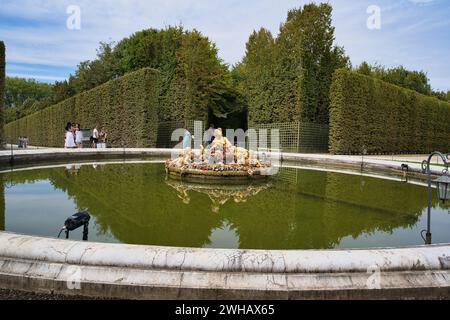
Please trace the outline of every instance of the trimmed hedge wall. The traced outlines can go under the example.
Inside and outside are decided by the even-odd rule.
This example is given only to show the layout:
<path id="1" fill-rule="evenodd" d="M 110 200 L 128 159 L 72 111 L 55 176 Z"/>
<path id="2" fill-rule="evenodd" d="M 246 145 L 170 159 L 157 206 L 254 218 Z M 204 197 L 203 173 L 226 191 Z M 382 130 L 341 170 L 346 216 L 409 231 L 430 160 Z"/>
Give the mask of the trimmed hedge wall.
<path id="1" fill-rule="evenodd" d="M 336 154 L 359 154 L 365 149 L 369 154 L 406 153 L 430 153 L 436 150 L 450 152 L 450 104 L 434 98 L 406 89 L 345 69 L 340 69 L 335 72 L 330 94 L 331 103 L 330 108 L 330 131 L 329 135 L 330 147 L 330 152 Z"/>
<path id="2" fill-rule="evenodd" d="M 4 128 L 5 114 L 4 110 L 5 104 L 5 47 L 4 43 L 0 40 L 0 148 L 4 146 L 5 141 L 4 137 Z"/>
<path id="3" fill-rule="evenodd" d="M 65 126 L 67 122 L 81 123 L 82 128 L 92 129 L 96 125 L 105 126 L 108 132 L 108 145 L 112 147 L 156 147 L 158 116 L 158 82 L 159 72 L 149 68 L 145 68 L 138 71 L 130 73 L 124 76 L 82 93 L 28 116 L 7 124 L 5 128 L 7 136 L 14 139 L 22 135 L 28 136 L 30 145 L 60 147 L 64 145 Z"/>
<path id="4" fill-rule="evenodd" d="M 5 224 L 6 226 L 5 219 L 5 188 L 3 180 L 1 181 L 0 182 L 0 231 L 5 231 Z"/>

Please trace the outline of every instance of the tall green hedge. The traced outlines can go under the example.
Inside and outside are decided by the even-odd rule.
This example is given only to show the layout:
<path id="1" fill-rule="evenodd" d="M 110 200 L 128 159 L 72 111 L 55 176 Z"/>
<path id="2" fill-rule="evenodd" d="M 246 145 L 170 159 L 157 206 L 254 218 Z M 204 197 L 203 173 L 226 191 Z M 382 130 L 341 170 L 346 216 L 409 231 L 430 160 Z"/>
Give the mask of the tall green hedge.
<path id="1" fill-rule="evenodd" d="M 279 33 L 274 37 L 271 32 L 263 28 L 251 35 L 246 45 L 246 53 L 241 64 L 235 67 L 234 73 L 248 104 L 248 121 L 251 125 L 256 124 L 302 121 L 324 124 L 328 124 L 329 95 L 332 76 L 335 70 L 345 66 L 350 62 L 343 49 L 334 45 L 334 28 L 332 24 L 332 7 L 326 3 L 316 4 L 312 3 L 289 11 L 286 20 L 280 27 Z"/>
<path id="2" fill-rule="evenodd" d="M 62 147 L 64 143 L 64 128 L 67 122 L 80 123 L 83 128 L 93 128 L 97 124 L 105 126 L 108 132 L 108 144 L 112 147 L 152 147 L 156 146 L 158 119 L 158 87 L 157 83 L 159 75 L 158 71 L 149 68 L 145 68 L 138 71 L 130 73 L 124 76 L 82 93 L 28 116 L 7 124 L 5 128 L 7 136 L 14 139 L 20 136 L 28 136 L 30 145 L 57 147 Z"/>
<path id="3" fill-rule="evenodd" d="M 429 153 L 436 150 L 450 152 L 450 103 L 390 84 L 377 79 L 344 69 L 340 69 L 335 72 L 330 94 L 331 101 L 330 110 L 330 152 L 337 154 L 351 154 L 360 153 L 365 149 L 369 154 L 386 153 Z"/>
<path id="4" fill-rule="evenodd" d="M 0 40 L 0 148 L 4 145 L 5 141 L 4 136 L 4 123 L 5 119 L 4 114 L 5 114 L 4 110 L 5 104 L 5 47 L 4 43 Z"/>

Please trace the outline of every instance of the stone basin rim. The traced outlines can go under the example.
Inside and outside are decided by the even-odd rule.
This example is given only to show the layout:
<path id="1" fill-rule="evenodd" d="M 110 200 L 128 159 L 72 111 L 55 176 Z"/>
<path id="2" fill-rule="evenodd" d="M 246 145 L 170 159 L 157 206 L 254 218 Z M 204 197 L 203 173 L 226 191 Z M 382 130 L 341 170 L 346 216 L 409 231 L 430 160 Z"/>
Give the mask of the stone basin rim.
<path id="1" fill-rule="evenodd" d="M 186 271 L 227 272 L 275 273 L 327 273 L 364 272 L 368 269 L 375 266 L 384 272 L 393 271 L 442 270 L 450 270 L 450 244 L 436 244 L 428 246 L 403 247 L 399 248 L 344 249 L 316 250 L 260 250 L 171 247 L 140 245 L 102 243 L 75 241 L 23 235 L 9 232 L 0 232 L 0 259 L 25 260 L 30 261 L 87 266 L 132 268 L 139 269 Z"/>
<path id="2" fill-rule="evenodd" d="M 14 150 L 14 163 L 21 164 L 30 164 L 43 161 L 48 162 L 54 162 L 66 160 L 99 159 L 117 158 L 156 157 L 169 157 L 172 155 L 176 156 L 182 149 L 150 148 L 120 148 L 98 149 L 79 149 L 45 148 L 40 149 Z M 311 163 L 325 165 L 332 165 L 348 167 L 374 169 L 389 172 L 402 173 L 402 162 L 378 159 L 366 157 L 363 160 L 361 156 L 350 155 L 352 156 L 323 154 L 286 153 L 280 152 L 280 161 L 290 163 Z M 0 152 L 0 165 L 9 165 L 11 161 L 11 156 L 10 151 L 4 150 Z M 409 163 L 409 173 L 422 175 L 421 163 Z M 432 165 L 431 170 L 433 174 L 438 175 L 442 174 L 443 167 Z M 270 152 L 263 152 L 270 155 Z"/>
<path id="3" fill-rule="evenodd" d="M 0 232 L 0 288 L 22 289 L 28 291 L 55 292 L 96 297 L 112 297 L 138 299 L 197 299 L 218 299 L 222 298 L 235 299 L 306 299 L 390 298 L 450 298 L 450 244 L 436 244 L 428 246 L 358 249 L 288 250 L 263 250 L 184 248 L 85 242 L 30 236 L 7 232 Z M 174 150 L 168 149 L 115 149 L 78 151 L 72 150 L 55 149 L 26 152 L 14 155 L 19 162 L 24 162 L 81 159 L 86 156 L 110 155 L 117 156 L 167 156 Z M 361 165 L 361 157 L 347 157 L 320 155 L 282 154 L 283 161 L 292 162 L 335 163 L 357 167 Z M 71 279 L 66 273 L 73 265 L 83 270 L 82 291 L 68 290 L 66 283 Z M 365 166 L 390 171 L 401 172 L 401 162 L 381 161 L 366 159 Z M 374 267 L 383 272 L 383 281 L 379 290 L 367 289 L 366 281 Z M 0 151 L 0 163 L 9 163 L 9 155 Z M 411 172 L 420 173 L 419 165 L 411 165 Z M 437 174 L 443 168 L 434 166 Z"/>
<path id="4" fill-rule="evenodd" d="M 56 148 L 52 149 L 30 149 L 16 155 L 14 157 L 22 158 L 31 160 L 35 157 L 39 158 L 51 155 L 51 159 L 46 160 L 50 167 L 52 163 L 61 160 L 76 160 L 85 155 L 97 155 L 101 154 L 112 155 L 131 156 L 135 155 L 160 157 L 169 156 L 173 153 L 177 153 L 181 150 L 175 149 L 141 148 L 127 149 L 120 148 L 112 149 L 88 149 L 72 150 Z M 214 249 L 182 247 L 158 246 L 133 245 L 125 244 L 116 244 L 112 243 L 107 245 L 118 246 L 124 245 L 133 246 L 139 246 L 151 248 L 156 248 L 160 250 L 200 250 L 206 252 L 211 250 L 217 252 L 221 251 L 246 252 L 251 252 L 263 254 L 270 252 L 337 252 L 360 251 L 392 250 L 422 248 L 439 247 L 450 248 L 450 244 L 440 243 L 429 246 L 410 246 L 388 247 L 355 248 L 337 249 L 308 249 L 304 250 L 292 249 L 271 250 L 259 249 Z M 325 157 L 327 155 L 315 154 L 281 153 L 281 160 L 290 163 L 312 160 L 320 164 L 323 160 L 326 165 L 333 161 L 333 157 L 338 157 L 335 161 L 339 164 L 345 163 L 359 166 L 361 162 L 352 155 L 348 159 L 344 156 L 337 156 Z M 366 159 L 367 165 L 377 168 L 383 168 L 388 172 L 401 170 L 401 162 L 395 163 L 396 166 L 386 163 L 386 161 L 372 161 Z M 59 240 L 54 238 L 23 235 L 16 233 L 0 231 L 0 237 L 2 233 L 35 238 Z M 4 162 L 9 156 L 4 151 L 0 153 L 0 162 Z M 434 166 L 435 173 L 439 173 L 440 167 Z M 28 170 L 26 165 L 18 170 Z M 31 161 L 30 168 L 35 164 Z M 8 171 L 6 170 L 0 170 L 0 173 Z M 97 243 L 97 245 L 106 245 L 103 243 Z M 87 243 L 95 244 L 93 241 Z M 162 160 L 157 163 L 164 163 Z M 60 154 L 63 157 L 59 158 Z M 382 178 L 381 176 L 376 178 Z"/>

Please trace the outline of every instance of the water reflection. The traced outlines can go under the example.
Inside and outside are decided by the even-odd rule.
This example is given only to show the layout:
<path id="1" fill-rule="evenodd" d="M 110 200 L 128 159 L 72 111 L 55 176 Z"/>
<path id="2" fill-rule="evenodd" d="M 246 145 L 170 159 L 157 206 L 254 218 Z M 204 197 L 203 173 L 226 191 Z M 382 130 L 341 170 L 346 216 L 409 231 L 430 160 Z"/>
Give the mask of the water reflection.
<path id="1" fill-rule="evenodd" d="M 67 164 L 65 167 L 67 173 L 71 175 L 77 175 L 80 169 L 81 169 L 81 165 L 79 164 Z"/>
<path id="2" fill-rule="evenodd" d="M 240 247 L 240 240 L 238 232 L 235 230 L 228 220 L 225 219 L 220 227 L 213 229 L 207 243 L 202 246 L 205 248 L 212 248 L 223 247 L 236 249 Z"/>
<path id="3" fill-rule="evenodd" d="M 258 183 L 240 182 L 240 184 L 229 184 L 195 183 L 175 179 L 171 177 L 167 177 L 166 184 L 174 189 L 178 192 L 178 196 L 184 204 L 188 205 L 191 201 L 190 193 L 195 192 L 207 195 L 211 201 L 211 211 L 215 213 L 219 213 L 220 207 L 225 205 L 231 199 L 236 203 L 242 203 L 246 202 L 248 198 L 254 196 L 271 187 L 271 183 Z"/>
<path id="4" fill-rule="evenodd" d="M 55 236 L 55 229 L 70 215 L 81 209 L 87 209 L 93 217 L 91 224 L 96 234 L 89 240 L 96 241 L 175 246 L 271 249 L 297 249 L 374 246 L 385 245 L 388 238 L 390 246 L 420 244 L 421 219 L 426 201 L 426 189 L 419 186 L 361 176 L 308 170 L 282 169 L 278 178 L 262 184 L 226 185 L 217 186 L 196 184 L 167 179 L 162 164 L 141 164 L 111 165 L 43 169 L 2 174 L 3 178 L 14 182 L 16 186 L 1 192 L 0 227 L 10 231 Z M 27 206 L 33 190 L 38 187 L 44 196 L 39 196 L 43 201 Z M 450 216 L 445 212 L 439 219 L 440 230 L 450 227 Z M 39 216 L 39 222 L 35 219 L 31 225 L 23 217 L 27 214 L 32 217 L 35 209 L 44 208 Z M 441 241 L 450 241 L 450 237 L 447 232 L 441 231 Z"/>

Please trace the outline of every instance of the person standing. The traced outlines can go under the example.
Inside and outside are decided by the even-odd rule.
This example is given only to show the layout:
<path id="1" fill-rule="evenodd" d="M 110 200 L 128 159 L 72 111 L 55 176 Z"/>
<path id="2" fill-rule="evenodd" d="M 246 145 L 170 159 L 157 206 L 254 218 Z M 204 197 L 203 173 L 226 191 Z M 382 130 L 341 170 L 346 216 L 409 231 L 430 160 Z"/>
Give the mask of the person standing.
<path id="1" fill-rule="evenodd" d="M 90 140 L 91 140 L 91 147 L 93 148 L 97 148 L 97 145 L 99 141 L 99 135 L 98 126 L 97 124 L 93 130 L 93 133 Z"/>
<path id="2" fill-rule="evenodd" d="M 214 124 L 210 124 L 210 126 L 208 130 L 207 131 L 207 145 L 210 145 L 214 139 L 214 130 L 215 132 Z"/>
<path id="3" fill-rule="evenodd" d="M 67 123 L 65 130 L 66 131 L 65 136 L 65 142 L 64 147 L 67 148 L 76 148 L 76 147 L 75 141 L 73 133 L 73 128 L 71 123 Z"/>
<path id="4" fill-rule="evenodd" d="M 186 126 L 184 134 L 183 139 L 182 145 L 183 143 L 183 149 L 190 148 L 191 148 L 192 144 L 192 138 L 191 134 L 187 128 Z"/>
<path id="5" fill-rule="evenodd" d="M 77 148 L 82 148 L 82 139 L 83 135 L 82 133 L 80 124 L 78 123 L 76 126 L 75 137 L 75 141 Z"/>
<path id="6" fill-rule="evenodd" d="M 102 127 L 99 135 L 99 139 L 100 148 L 106 148 L 107 138 L 108 135 L 105 127 Z"/>

